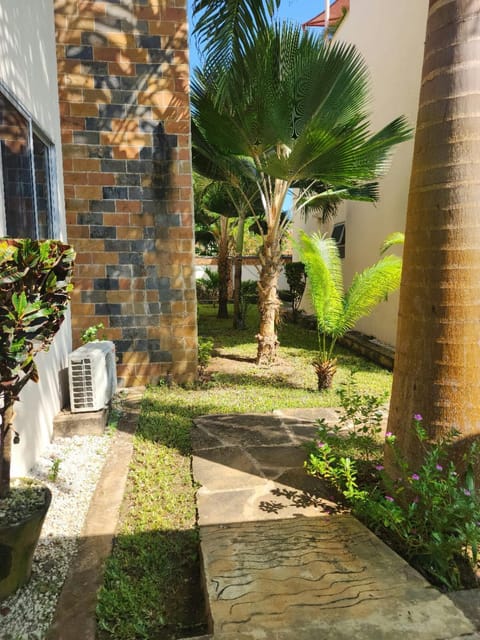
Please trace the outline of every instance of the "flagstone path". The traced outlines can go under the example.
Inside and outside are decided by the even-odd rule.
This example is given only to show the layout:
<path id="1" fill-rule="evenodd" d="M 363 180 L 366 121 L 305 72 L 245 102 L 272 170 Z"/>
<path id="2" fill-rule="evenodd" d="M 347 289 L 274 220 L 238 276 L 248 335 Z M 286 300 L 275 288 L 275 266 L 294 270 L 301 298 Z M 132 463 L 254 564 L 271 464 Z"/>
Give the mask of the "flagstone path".
<path id="1" fill-rule="evenodd" d="M 314 418 L 322 417 L 334 422 L 335 411 L 319 409 L 245 415 L 215 415 L 197 418 L 193 436 L 193 476 L 199 487 L 197 496 L 202 559 L 212 636 L 215 640 L 398 640 L 402 639 L 429 640 L 480 639 L 476 626 L 450 599 L 429 585 L 422 577 L 355 519 L 338 508 L 328 490 L 321 482 L 304 474 L 303 464 L 306 454 L 302 445 L 315 436 Z M 480 601 L 475 593 L 468 601 L 470 608 L 478 609 Z"/>

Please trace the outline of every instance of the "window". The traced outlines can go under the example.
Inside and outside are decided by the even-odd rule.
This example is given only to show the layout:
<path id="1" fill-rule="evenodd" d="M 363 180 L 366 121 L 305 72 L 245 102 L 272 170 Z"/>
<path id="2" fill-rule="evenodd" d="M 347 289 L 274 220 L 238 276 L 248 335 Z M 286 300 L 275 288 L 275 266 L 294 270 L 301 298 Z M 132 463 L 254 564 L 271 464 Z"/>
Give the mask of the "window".
<path id="1" fill-rule="evenodd" d="M 336 241 L 339 252 L 340 258 L 345 258 L 345 224 L 344 222 L 338 223 L 334 225 L 332 232 L 332 238 Z"/>
<path id="2" fill-rule="evenodd" d="M 53 146 L 34 124 L 23 108 L 12 98 L 7 96 L 5 90 L 0 85 L 0 212 L 2 216 L 0 223 L 0 235 L 6 235 L 11 237 L 50 238 L 58 234 L 55 222 L 56 213 L 52 191 L 54 150 Z"/>

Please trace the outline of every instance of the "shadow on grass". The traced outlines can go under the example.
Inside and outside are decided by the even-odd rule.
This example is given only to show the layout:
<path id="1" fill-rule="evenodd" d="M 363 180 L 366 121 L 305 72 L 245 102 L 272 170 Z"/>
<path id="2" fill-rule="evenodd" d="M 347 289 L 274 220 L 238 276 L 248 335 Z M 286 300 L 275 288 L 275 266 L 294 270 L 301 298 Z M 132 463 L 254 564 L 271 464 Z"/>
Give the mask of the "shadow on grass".
<path id="1" fill-rule="evenodd" d="M 197 530 L 176 530 L 144 531 L 131 535 L 120 535 L 115 542 L 112 556 L 107 564 L 104 585 L 99 592 L 97 610 L 97 640 L 109 640 L 113 638 L 154 638 L 158 640 L 168 640 L 201 635 L 207 631 L 205 605 L 201 583 L 198 538 Z"/>
<path id="2" fill-rule="evenodd" d="M 239 362 L 243 362 L 253 364 L 257 361 L 255 357 L 242 356 L 234 354 L 226 354 L 221 352 L 217 350 L 213 350 L 212 355 L 214 357 L 220 357 L 225 359 Z"/>

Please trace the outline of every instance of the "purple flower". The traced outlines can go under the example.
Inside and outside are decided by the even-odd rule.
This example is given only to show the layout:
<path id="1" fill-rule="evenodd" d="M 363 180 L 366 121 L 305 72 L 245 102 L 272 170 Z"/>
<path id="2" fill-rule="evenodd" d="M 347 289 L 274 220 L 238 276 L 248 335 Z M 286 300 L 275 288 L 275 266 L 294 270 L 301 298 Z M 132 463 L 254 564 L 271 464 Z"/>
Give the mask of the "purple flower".
<path id="1" fill-rule="evenodd" d="M 438 465 L 437 463 L 436 468 L 438 471 L 443 471 L 443 466 L 439 464 Z"/>
<path id="2" fill-rule="evenodd" d="M 325 445 L 326 444 L 320 441 L 318 441 L 317 440 L 316 445 L 319 448 L 323 448 Z"/>
<path id="3" fill-rule="evenodd" d="M 390 431 L 385 433 L 385 437 L 388 438 L 392 436 L 394 434 Z"/>
<path id="4" fill-rule="evenodd" d="M 423 419 L 422 415 L 418 413 L 414 415 L 414 420 L 418 422 L 422 421 Z"/>
<path id="5" fill-rule="evenodd" d="M 385 499 L 390 502 L 394 502 L 394 498 L 388 495 L 387 496 L 386 494 Z"/>
<path id="6" fill-rule="evenodd" d="M 467 489 L 463 489 L 464 494 L 467 496 L 471 496 L 471 492 Z"/>
<path id="7" fill-rule="evenodd" d="M 380 471 L 384 470 L 384 466 L 380 464 L 376 465 L 375 468 L 376 470 Z"/>
<path id="8" fill-rule="evenodd" d="M 411 475 L 411 479 L 414 480 L 419 480 L 420 478 L 421 477 L 417 474 L 415 473 Z"/>

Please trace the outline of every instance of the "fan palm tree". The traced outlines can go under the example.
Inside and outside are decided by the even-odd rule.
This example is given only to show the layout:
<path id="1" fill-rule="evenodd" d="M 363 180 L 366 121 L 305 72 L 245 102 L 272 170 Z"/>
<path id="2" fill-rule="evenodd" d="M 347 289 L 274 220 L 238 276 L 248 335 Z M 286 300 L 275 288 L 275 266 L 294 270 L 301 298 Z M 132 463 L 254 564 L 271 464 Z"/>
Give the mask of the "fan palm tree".
<path id="1" fill-rule="evenodd" d="M 274 360 L 277 346 L 276 322 L 279 308 L 277 285 L 281 264 L 281 242 L 289 221 L 281 215 L 288 190 L 299 185 L 319 195 L 318 185 L 322 185 L 323 193 L 368 198 L 369 187 L 386 171 L 392 147 L 411 136 L 404 118 L 397 118 L 375 134 L 371 134 L 368 116 L 368 74 L 364 61 L 354 47 L 339 43 L 330 44 L 292 24 L 284 23 L 265 28 L 245 45 L 243 53 L 230 62 L 212 62 L 201 72 L 197 73 L 192 84 L 192 104 L 194 139 L 206 141 L 198 148 L 215 150 L 207 159 L 214 163 L 218 157 L 229 163 L 230 171 L 255 184 L 264 208 L 266 230 L 262 232 L 261 265 L 259 284 L 260 325 L 258 335 L 257 363 L 268 363 Z"/>
<path id="2" fill-rule="evenodd" d="M 478 193 L 480 185 L 480 118 L 478 108 L 478 68 L 479 0 L 459 0 L 452 2 L 429 0 L 429 6 L 417 126 L 406 223 L 403 273 L 400 294 L 395 363 L 388 427 L 396 436 L 396 443 L 413 468 L 419 468 L 421 452 L 411 426 L 413 414 L 421 414 L 430 440 L 435 441 L 455 426 L 461 433 L 458 449 L 461 458 L 462 444 L 480 435 L 480 276 L 480 228 L 478 222 Z M 395 463 L 387 456 L 386 467 L 395 473 Z"/>
<path id="3" fill-rule="evenodd" d="M 359 319 L 371 313 L 375 306 L 385 299 L 386 295 L 397 289 L 400 283 L 402 261 L 399 257 L 391 255 L 383 257 L 374 265 L 355 275 L 347 292 L 344 292 L 341 258 L 335 240 L 331 238 L 314 234 L 310 236 L 302 232 L 297 246 L 308 277 L 309 288 L 316 316 L 319 341 L 319 350 L 318 357 L 313 363 L 318 379 L 318 390 L 329 388 L 336 370 L 336 361 L 333 355 L 337 339 L 353 328 Z"/>

